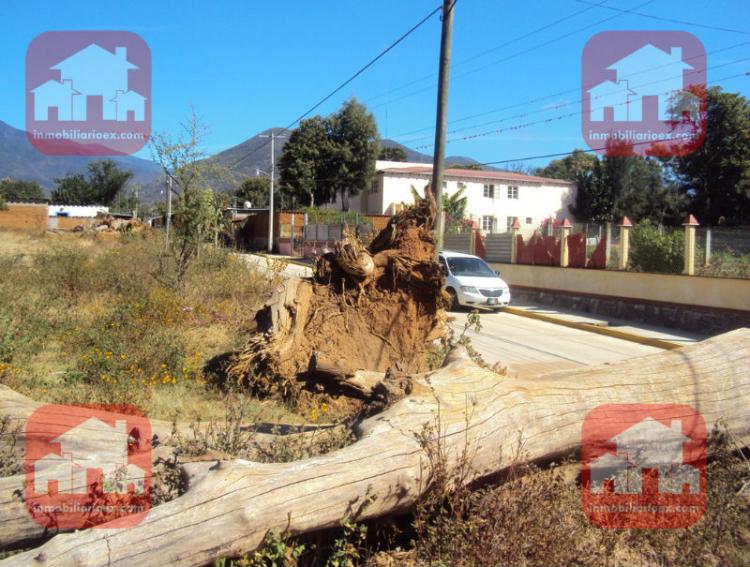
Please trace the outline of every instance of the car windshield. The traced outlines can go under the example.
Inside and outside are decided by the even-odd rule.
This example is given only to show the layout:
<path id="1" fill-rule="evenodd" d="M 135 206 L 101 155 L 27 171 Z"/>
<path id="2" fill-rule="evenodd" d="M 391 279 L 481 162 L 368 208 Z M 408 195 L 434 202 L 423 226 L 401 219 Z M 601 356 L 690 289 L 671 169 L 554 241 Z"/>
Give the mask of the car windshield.
<path id="1" fill-rule="evenodd" d="M 496 277 L 495 272 L 482 260 L 478 258 L 466 257 L 448 257 L 447 260 L 449 268 L 452 274 L 456 276 Z"/>

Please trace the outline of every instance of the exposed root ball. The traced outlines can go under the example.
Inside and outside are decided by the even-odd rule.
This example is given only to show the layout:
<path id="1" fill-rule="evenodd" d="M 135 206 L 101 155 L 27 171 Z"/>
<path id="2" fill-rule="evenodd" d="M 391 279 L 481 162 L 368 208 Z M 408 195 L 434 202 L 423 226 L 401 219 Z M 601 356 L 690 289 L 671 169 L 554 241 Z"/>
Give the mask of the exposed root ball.
<path id="1" fill-rule="evenodd" d="M 317 259 L 312 280 L 289 279 L 256 315 L 259 334 L 252 337 L 230 367 L 230 376 L 248 384 L 258 394 L 276 394 L 295 401 L 304 385 L 321 382 L 315 360 L 335 361 L 335 373 L 352 377 L 356 371 L 384 371 L 396 366 L 406 372 L 417 372 L 424 369 L 426 351 L 430 343 L 443 333 L 446 299 L 442 291 L 442 271 L 434 259 L 435 243 L 432 231 L 435 217 L 435 199 L 428 198 L 394 216 L 366 249 L 354 235 L 347 232 L 333 251 Z M 325 372 L 331 373 L 329 364 Z"/>

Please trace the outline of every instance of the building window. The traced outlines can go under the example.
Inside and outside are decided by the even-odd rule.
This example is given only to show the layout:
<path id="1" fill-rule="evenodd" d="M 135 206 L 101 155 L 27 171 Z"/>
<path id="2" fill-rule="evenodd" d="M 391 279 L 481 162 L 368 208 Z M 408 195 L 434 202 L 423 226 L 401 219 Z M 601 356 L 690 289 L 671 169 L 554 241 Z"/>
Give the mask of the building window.
<path id="1" fill-rule="evenodd" d="M 516 216 L 508 216 L 507 219 L 506 223 L 507 227 L 507 231 L 511 231 L 513 225 L 517 218 Z"/>
<path id="2" fill-rule="evenodd" d="M 507 198 L 510 199 L 518 199 L 519 191 L 519 190 L 518 186 L 508 186 L 507 191 Z"/>
<path id="3" fill-rule="evenodd" d="M 481 226 L 483 231 L 487 233 L 493 233 L 495 226 L 495 218 L 492 216 L 483 216 Z"/>
<path id="4" fill-rule="evenodd" d="M 526 217 L 526 224 L 529 225 L 533 223 L 533 221 L 532 217 Z"/>
<path id="5" fill-rule="evenodd" d="M 494 185 L 484 185 L 483 188 L 483 196 L 486 198 L 494 198 Z"/>
<path id="6" fill-rule="evenodd" d="M 371 186 L 371 190 L 370 192 L 374 194 L 374 193 L 378 193 L 378 179 L 374 179 Z"/>

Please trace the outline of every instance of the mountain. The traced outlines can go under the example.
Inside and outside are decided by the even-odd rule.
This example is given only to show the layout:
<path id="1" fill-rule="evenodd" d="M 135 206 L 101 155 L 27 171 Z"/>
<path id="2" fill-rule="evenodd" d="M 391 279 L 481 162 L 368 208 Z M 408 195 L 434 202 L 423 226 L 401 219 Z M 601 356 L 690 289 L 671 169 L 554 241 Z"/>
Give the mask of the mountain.
<path id="1" fill-rule="evenodd" d="M 54 178 L 85 172 L 88 164 L 102 158 L 98 156 L 48 156 L 35 149 L 28 140 L 25 132 L 0 121 L 0 178 L 8 177 L 38 182 L 48 193 L 55 186 Z M 113 156 L 106 158 L 116 162 L 121 169 L 132 171 L 134 175 L 132 183 L 136 183 L 142 186 L 142 195 L 145 200 L 150 200 L 161 190 L 157 183 L 161 173 L 159 165 L 151 161 L 131 156 Z"/>
<path id="2" fill-rule="evenodd" d="M 215 155 L 214 158 L 221 164 L 233 170 L 240 176 L 255 176 L 258 170 L 263 175 L 270 170 L 270 141 L 268 137 L 273 131 L 277 135 L 282 132 L 283 128 L 270 128 L 247 140 Z M 406 153 L 407 161 L 429 164 L 433 161 L 432 155 L 422 153 L 412 149 L 394 140 L 388 139 L 380 139 L 381 147 L 399 147 Z M 479 164 L 476 160 L 463 156 L 446 156 L 446 165 L 462 165 Z M 283 152 L 283 148 L 287 138 L 278 138 L 273 146 L 277 165 Z M 288 131 L 283 134 L 288 136 Z"/>
<path id="3" fill-rule="evenodd" d="M 131 156 L 47 156 L 35 149 L 28 140 L 25 132 L 0 121 L 0 178 L 8 177 L 38 182 L 49 193 L 55 185 L 54 179 L 72 174 L 85 173 L 88 163 L 100 159 L 111 159 L 123 169 L 134 172 L 133 182 L 141 186 L 140 197 L 143 203 L 153 203 L 162 199 L 161 168 L 156 162 Z M 241 143 L 216 154 L 211 158 L 235 172 L 237 179 L 266 174 L 270 171 L 270 133 L 281 134 L 284 129 L 276 127 L 265 130 Z M 405 151 L 408 161 L 428 164 L 432 163 L 432 156 L 411 149 L 393 140 L 381 139 L 382 147 L 399 147 Z M 464 165 L 479 163 L 475 160 L 462 156 L 447 156 L 445 163 L 449 165 L 459 164 Z M 274 150 L 276 161 L 278 165 L 287 137 L 276 139 Z"/>
<path id="4" fill-rule="evenodd" d="M 269 137 L 272 132 L 286 137 L 276 139 L 274 144 L 275 164 L 279 163 L 289 132 L 279 127 L 267 129 L 237 145 L 216 154 L 213 157 L 218 163 L 230 169 L 239 177 L 249 177 L 259 175 L 267 175 L 271 167 L 271 146 Z"/>
<path id="5" fill-rule="evenodd" d="M 394 140 L 385 138 L 380 140 L 381 147 L 396 147 L 401 149 L 406 153 L 407 161 L 428 164 L 432 164 L 434 156 L 416 151 Z M 463 156 L 446 156 L 445 160 L 446 166 L 457 165 L 472 165 L 480 163 L 472 158 Z M 489 167 L 485 169 L 494 170 L 495 168 Z"/>

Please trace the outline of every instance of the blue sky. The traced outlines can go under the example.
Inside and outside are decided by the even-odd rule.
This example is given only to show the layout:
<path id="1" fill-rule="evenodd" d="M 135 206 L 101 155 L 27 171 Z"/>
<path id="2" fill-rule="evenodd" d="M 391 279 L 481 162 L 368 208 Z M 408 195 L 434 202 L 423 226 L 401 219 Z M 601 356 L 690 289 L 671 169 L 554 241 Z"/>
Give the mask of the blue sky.
<path id="1" fill-rule="evenodd" d="M 174 131 L 193 106 L 210 130 L 205 149 L 211 153 L 228 148 L 270 126 L 286 126 L 440 3 L 436 0 L 338 0 L 234 1 L 68 2 L 32 0 L 2 3 L 0 17 L 4 24 L 0 49 L 4 88 L 0 90 L 0 119 L 22 129 L 24 120 L 24 61 L 26 49 L 35 36 L 49 30 L 130 30 L 142 36 L 151 48 L 153 72 L 153 129 Z M 750 70 L 750 2 L 746 0 L 609 0 L 595 7 L 604 0 L 458 0 L 455 19 L 449 125 L 449 139 L 526 124 L 579 111 L 582 49 L 589 38 L 604 30 L 686 30 L 698 36 L 708 52 L 708 83 Z M 316 111 L 325 114 L 334 111 L 348 96 L 355 96 L 375 113 L 382 134 L 430 153 L 435 113 L 435 89 L 440 29 L 440 19 L 435 16 L 363 75 Z M 571 116 L 448 144 L 447 154 L 471 156 L 481 161 L 506 160 L 583 148 L 579 116 Z M 750 75 L 720 82 L 728 90 L 750 96 Z M 651 16 L 684 20 L 683 24 L 607 9 L 635 10 Z M 528 161 L 527 165 L 542 165 L 547 159 Z M 149 158 L 147 149 L 137 155 Z M 706 29 L 690 23 L 721 29 Z"/>

